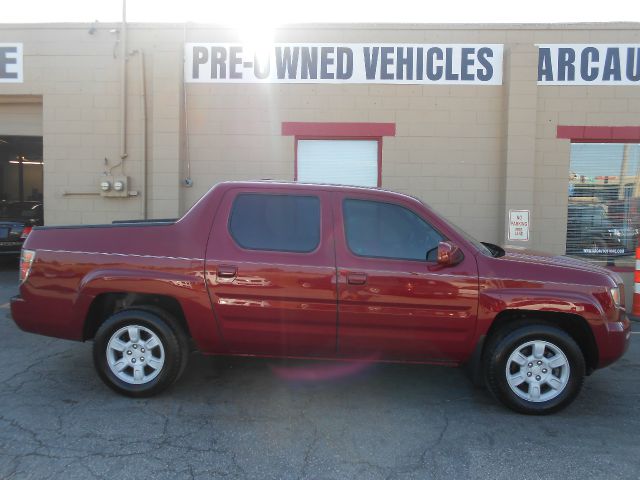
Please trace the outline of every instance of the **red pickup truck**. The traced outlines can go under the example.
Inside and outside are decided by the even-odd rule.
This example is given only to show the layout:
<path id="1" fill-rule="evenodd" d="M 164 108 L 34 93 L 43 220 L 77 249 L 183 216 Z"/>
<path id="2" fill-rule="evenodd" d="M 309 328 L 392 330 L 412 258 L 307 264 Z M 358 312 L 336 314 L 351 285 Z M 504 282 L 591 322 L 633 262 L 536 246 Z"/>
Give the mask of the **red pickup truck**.
<path id="1" fill-rule="evenodd" d="M 271 182 L 229 182 L 216 185 L 179 220 L 68 227 L 35 227 L 24 244 L 20 268 L 20 295 L 10 301 L 14 321 L 25 331 L 80 341 L 93 340 L 94 364 L 103 382 L 120 393 L 136 397 L 156 394 L 175 382 L 185 367 L 192 347 L 205 354 L 426 363 L 469 366 L 474 380 L 484 383 L 499 400 L 518 412 L 538 414 L 554 412 L 570 403 L 577 395 L 586 375 L 619 359 L 626 350 L 631 333 L 623 302 L 622 282 L 617 273 L 571 258 L 504 249 L 474 240 L 414 197 L 378 189 Z"/>

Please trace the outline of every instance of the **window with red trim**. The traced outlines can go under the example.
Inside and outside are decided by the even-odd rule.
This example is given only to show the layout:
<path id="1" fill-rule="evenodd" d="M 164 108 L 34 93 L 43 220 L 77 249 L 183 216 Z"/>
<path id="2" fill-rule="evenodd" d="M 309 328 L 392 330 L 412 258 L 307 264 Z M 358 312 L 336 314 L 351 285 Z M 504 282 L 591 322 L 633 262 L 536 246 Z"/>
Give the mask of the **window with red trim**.
<path id="1" fill-rule="evenodd" d="M 303 122 L 284 122 L 282 126 L 283 135 L 295 135 L 295 147 L 294 177 L 296 181 L 315 183 L 327 183 L 374 187 L 381 186 L 382 148 L 383 136 L 395 136 L 395 123 L 325 123 Z"/>
<path id="2" fill-rule="evenodd" d="M 632 127 L 558 127 L 558 137 L 571 139 L 571 151 L 568 194 L 569 198 L 568 209 L 566 251 L 568 255 L 581 257 L 601 264 L 625 269 L 633 266 L 640 227 L 640 128 Z"/>

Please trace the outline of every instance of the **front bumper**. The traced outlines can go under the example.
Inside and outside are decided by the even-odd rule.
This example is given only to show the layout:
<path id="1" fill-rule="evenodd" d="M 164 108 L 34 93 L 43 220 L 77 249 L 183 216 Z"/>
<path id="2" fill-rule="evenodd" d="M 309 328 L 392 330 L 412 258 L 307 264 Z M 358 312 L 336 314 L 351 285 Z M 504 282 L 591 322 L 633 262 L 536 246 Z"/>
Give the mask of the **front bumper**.
<path id="1" fill-rule="evenodd" d="M 613 363 L 622 357 L 628 348 L 631 336 L 631 325 L 626 312 L 621 311 L 618 321 L 605 323 L 607 335 L 606 345 L 601 346 L 598 365 L 598 369 L 604 367 Z"/>

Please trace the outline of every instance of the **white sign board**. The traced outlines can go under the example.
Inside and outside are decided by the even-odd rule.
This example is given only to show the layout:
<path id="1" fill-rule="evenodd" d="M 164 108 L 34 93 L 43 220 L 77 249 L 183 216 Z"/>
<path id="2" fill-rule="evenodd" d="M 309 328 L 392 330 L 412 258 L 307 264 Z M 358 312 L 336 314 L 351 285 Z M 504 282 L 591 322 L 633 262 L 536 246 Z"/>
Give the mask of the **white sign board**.
<path id="1" fill-rule="evenodd" d="M 239 44 L 215 43 L 186 43 L 185 48 L 184 76 L 186 82 L 197 83 L 282 83 L 427 84 L 462 85 L 502 85 L 503 44 L 302 44 L 280 43 L 254 48 Z"/>
<path id="2" fill-rule="evenodd" d="M 538 58 L 538 85 L 633 85 L 640 86 L 640 44 L 540 44 Z"/>
<path id="3" fill-rule="evenodd" d="M 530 214 L 530 210 L 509 210 L 509 224 L 508 241 L 529 241 L 529 230 L 530 224 L 529 220 Z"/>
<path id="4" fill-rule="evenodd" d="M 23 83 L 23 47 L 21 43 L 0 43 L 0 83 Z"/>

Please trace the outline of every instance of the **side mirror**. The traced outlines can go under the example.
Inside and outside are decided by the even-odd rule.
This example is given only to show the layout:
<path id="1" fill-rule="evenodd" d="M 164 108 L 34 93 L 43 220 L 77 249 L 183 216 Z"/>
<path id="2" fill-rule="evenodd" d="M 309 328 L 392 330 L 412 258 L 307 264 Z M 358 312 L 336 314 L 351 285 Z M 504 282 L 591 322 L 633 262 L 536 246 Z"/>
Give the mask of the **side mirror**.
<path id="1" fill-rule="evenodd" d="M 446 266 L 454 266 L 462 262 L 464 255 L 458 246 L 448 241 L 444 241 L 439 243 L 437 253 L 437 261 L 439 265 Z"/>

